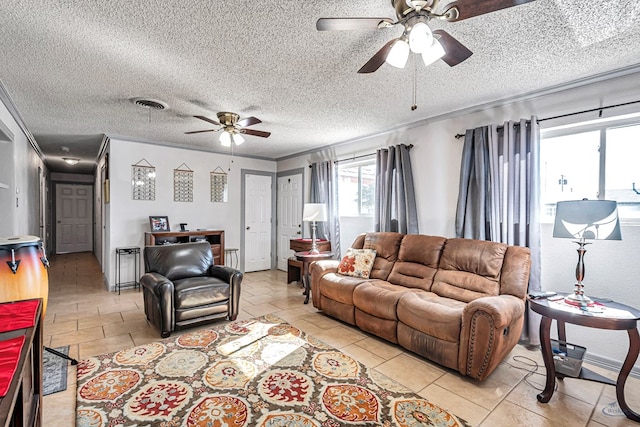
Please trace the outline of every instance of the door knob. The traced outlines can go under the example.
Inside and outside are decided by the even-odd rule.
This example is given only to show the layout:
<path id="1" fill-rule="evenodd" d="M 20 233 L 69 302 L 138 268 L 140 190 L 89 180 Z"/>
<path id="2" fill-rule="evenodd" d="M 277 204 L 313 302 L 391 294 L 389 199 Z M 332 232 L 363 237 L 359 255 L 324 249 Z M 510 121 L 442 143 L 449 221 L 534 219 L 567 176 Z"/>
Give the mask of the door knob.
<path id="1" fill-rule="evenodd" d="M 301 233 L 301 231 L 298 231 L 296 234 L 300 235 Z"/>
<path id="2" fill-rule="evenodd" d="M 249 230 L 250 228 L 250 226 L 248 226 L 247 225 L 246 230 Z"/>

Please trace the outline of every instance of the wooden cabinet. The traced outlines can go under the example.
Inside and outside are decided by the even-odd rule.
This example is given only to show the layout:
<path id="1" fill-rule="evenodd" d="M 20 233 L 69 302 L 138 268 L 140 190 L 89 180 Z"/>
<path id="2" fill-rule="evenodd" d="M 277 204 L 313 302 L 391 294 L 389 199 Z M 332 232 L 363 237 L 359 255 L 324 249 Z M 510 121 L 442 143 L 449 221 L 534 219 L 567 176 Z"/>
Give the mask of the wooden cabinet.
<path id="1" fill-rule="evenodd" d="M 160 232 L 145 232 L 145 245 L 149 246 L 158 245 L 186 243 L 191 242 L 206 241 L 210 243 L 212 252 L 214 259 L 214 264 L 219 265 L 224 265 L 225 246 L 224 245 L 224 230 L 197 230 L 196 231 Z"/>
<path id="2" fill-rule="evenodd" d="M 16 369 L 8 388 L 7 393 L 4 397 L 0 397 L 0 426 L 22 427 L 27 426 L 40 426 L 42 417 L 42 361 L 43 341 L 41 316 L 42 306 L 42 299 L 39 300 L 35 316 L 34 326 L 17 330 L 8 331 L 0 333 L 0 341 L 13 339 L 24 336 L 24 343 L 21 349 Z M 13 303 L 1 303 L 0 310 L 5 306 Z"/>

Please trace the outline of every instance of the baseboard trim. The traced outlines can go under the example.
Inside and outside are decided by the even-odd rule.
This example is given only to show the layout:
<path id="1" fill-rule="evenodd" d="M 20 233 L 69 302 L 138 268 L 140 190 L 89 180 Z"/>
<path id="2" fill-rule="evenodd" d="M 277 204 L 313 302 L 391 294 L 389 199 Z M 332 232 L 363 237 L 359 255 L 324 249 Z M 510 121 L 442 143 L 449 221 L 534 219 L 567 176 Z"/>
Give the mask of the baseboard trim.
<path id="1" fill-rule="evenodd" d="M 622 362 L 607 357 L 594 354 L 591 354 L 587 352 L 584 357 L 584 361 L 596 366 L 616 372 L 619 372 L 622 367 Z M 634 367 L 631 371 L 630 376 L 637 379 L 640 379 L 640 369 L 638 366 L 634 366 Z"/>

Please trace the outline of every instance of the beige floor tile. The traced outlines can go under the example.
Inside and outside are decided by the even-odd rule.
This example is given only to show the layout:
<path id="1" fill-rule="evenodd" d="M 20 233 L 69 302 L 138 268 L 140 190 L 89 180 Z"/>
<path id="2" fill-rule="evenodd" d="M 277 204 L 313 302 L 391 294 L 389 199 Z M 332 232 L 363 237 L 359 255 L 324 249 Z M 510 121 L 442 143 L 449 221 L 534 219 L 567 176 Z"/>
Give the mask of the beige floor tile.
<path id="1" fill-rule="evenodd" d="M 388 343 L 378 338 L 374 337 L 368 337 L 363 340 L 355 344 L 362 347 L 382 358 L 388 360 L 402 353 L 403 351 L 400 347 L 390 343 Z"/>
<path id="2" fill-rule="evenodd" d="M 561 425 L 574 426 L 585 426 L 590 417 L 593 405 L 587 403 L 563 393 L 555 392 L 548 403 L 541 403 L 537 401 L 537 394 L 540 392 L 525 383 L 521 383 L 507 396 L 506 400 L 540 415 Z"/>
<path id="3" fill-rule="evenodd" d="M 473 403 L 435 384 L 431 384 L 418 393 L 420 396 L 441 407 L 446 409 L 458 416 L 464 419 L 473 425 L 477 425 L 489 414 L 489 410 Z"/>
<path id="4" fill-rule="evenodd" d="M 98 316 L 99 314 L 96 307 L 91 309 L 87 309 L 79 311 L 66 313 L 56 313 L 55 316 L 54 323 L 63 322 Z"/>
<path id="5" fill-rule="evenodd" d="M 122 311 L 128 311 L 135 310 L 139 308 L 134 302 L 128 302 L 123 304 L 117 303 L 113 305 L 99 306 L 98 310 L 101 316 L 102 315 L 113 313 L 118 313 Z"/>
<path id="6" fill-rule="evenodd" d="M 428 362 L 420 360 L 405 354 L 401 354 L 389 360 L 388 360 L 376 367 L 377 370 L 415 392 L 419 392 L 445 374 L 444 370 L 433 365 Z"/>
<path id="7" fill-rule="evenodd" d="M 51 347 L 58 347 L 63 345 L 72 344 L 76 344 L 88 342 L 103 338 L 104 337 L 102 327 L 93 327 L 76 331 L 52 336 L 51 343 Z"/>
<path id="8" fill-rule="evenodd" d="M 317 338 L 338 349 L 362 340 L 366 337 L 360 331 L 343 326 L 338 326 L 313 334 Z"/>
<path id="9" fill-rule="evenodd" d="M 371 368 L 376 367 L 380 365 L 386 361 L 382 358 L 355 344 L 351 344 L 341 348 L 341 351 L 357 360 L 366 366 Z"/>
<path id="10" fill-rule="evenodd" d="M 78 320 L 70 320 L 70 321 L 54 323 L 44 324 L 44 335 L 55 335 L 78 330 Z"/>
<path id="11" fill-rule="evenodd" d="M 147 330 L 152 329 L 151 325 L 147 321 L 146 319 L 136 319 L 125 322 L 113 323 L 104 324 L 102 327 L 104 332 L 104 336 L 107 337 L 125 334 L 130 333 L 136 331 L 143 331 Z"/>
<path id="12" fill-rule="evenodd" d="M 487 416 L 479 426 L 482 427 L 514 427 L 518 426 L 537 427 L 565 427 L 565 426 L 545 418 L 533 412 L 524 409 L 510 402 L 506 401 L 501 403 L 498 407 Z"/>
<path id="13" fill-rule="evenodd" d="M 133 320 L 138 319 L 146 319 L 146 315 L 143 308 L 139 308 L 135 310 L 125 311 L 120 312 L 122 319 L 125 321 Z"/>
<path id="14" fill-rule="evenodd" d="M 105 325 L 115 323 L 122 323 L 123 321 L 121 314 L 118 312 L 112 313 L 92 316 L 92 317 L 83 318 L 78 320 L 78 328 L 82 329 Z"/>
<path id="15" fill-rule="evenodd" d="M 73 385 L 67 384 L 67 390 L 43 397 L 42 426 L 51 427 L 64 427 L 75 426 L 75 413 L 76 405 L 75 396 L 76 388 L 75 381 Z"/>
<path id="16" fill-rule="evenodd" d="M 254 306 L 245 304 L 244 309 L 246 312 L 252 315 L 252 317 L 257 317 L 262 316 L 266 314 L 272 313 L 276 313 L 281 309 L 268 303 L 264 304 L 256 305 Z"/>
<path id="17" fill-rule="evenodd" d="M 80 343 L 79 348 L 80 358 L 83 359 L 92 356 L 118 351 L 135 346 L 134 342 L 129 334 L 122 335 L 118 335 L 87 342 Z"/>
<path id="18" fill-rule="evenodd" d="M 451 372 L 444 375 L 437 380 L 436 384 L 486 409 L 493 410 L 505 397 L 513 387 L 489 377 L 480 382 L 460 375 L 456 373 Z"/>

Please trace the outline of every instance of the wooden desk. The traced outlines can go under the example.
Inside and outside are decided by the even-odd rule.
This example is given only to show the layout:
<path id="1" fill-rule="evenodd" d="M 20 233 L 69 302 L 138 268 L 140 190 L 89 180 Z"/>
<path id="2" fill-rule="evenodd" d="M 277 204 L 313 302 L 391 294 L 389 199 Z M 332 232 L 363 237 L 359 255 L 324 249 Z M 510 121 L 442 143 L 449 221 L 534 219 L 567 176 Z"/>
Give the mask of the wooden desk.
<path id="1" fill-rule="evenodd" d="M 551 322 L 555 319 L 557 324 L 559 341 L 566 344 L 566 338 L 565 323 L 600 329 L 619 330 L 626 330 L 629 337 L 629 349 L 616 382 L 582 367 L 579 374 L 578 378 L 607 384 L 615 385 L 618 404 L 624 413 L 629 419 L 640 422 L 640 414 L 631 410 L 626 402 L 624 391 L 626 381 L 640 353 L 640 337 L 637 327 L 637 322 L 640 318 L 640 310 L 615 302 L 602 302 L 602 313 L 596 313 L 582 310 L 578 307 L 571 307 L 560 301 L 549 301 L 545 299 L 529 299 L 530 308 L 541 315 L 540 334 L 542 353 L 547 375 L 545 388 L 543 392 L 537 395 L 538 402 L 546 403 L 550 400 L 554 392 L 556 378 L 563 379 L 566 375 L 556 372 L 553 359 L 550 335 Z"/>
<path id="2" fill-rule="evenodd" d="M 302 262 L 302 278 L 304 289 L 303 295 L 307 296 L 304 301 L 304 305 L 308 303 L 310 296 L 310 286 L 309 267 L 310 263 L 315 261 L 333 259 L 333 252 L 321 252 L 318 254 L 311 254 L 306 251 L 304 252 L 296 252 L 295 255 L 296 259 Z"/>
<path id="3" fill-rule="evenodd" d="M 0 426 L 31 426 L 40 426 L 42 419 L 42 355 L 43 345 L 41 316 L 43 304 L 41 298 L 39 302 L 33 327 L 0 333 L 0 340 L 6 340 L 22 336 L 26 337 L 19 357 L 17 367 L 5 396 L 0 398 Z M 1 306 L 12 303 L 2 303 Z"/>

